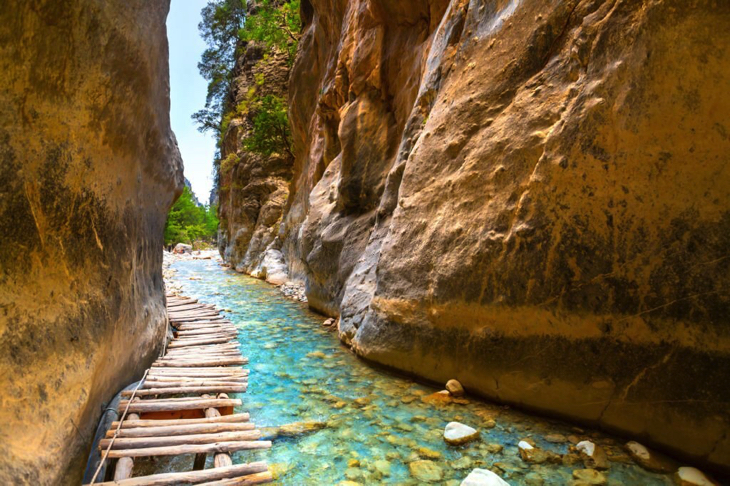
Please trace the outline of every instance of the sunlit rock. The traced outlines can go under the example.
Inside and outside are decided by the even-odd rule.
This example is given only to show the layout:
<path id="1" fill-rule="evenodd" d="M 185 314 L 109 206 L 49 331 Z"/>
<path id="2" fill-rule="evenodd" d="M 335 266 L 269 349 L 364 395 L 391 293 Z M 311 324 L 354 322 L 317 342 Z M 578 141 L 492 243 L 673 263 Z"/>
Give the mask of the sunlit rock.
<path id="1" fill-rule="evenodd" d="M 509 484 L 490 470 L 476 468 L 462 481 L 460 486 L 509 486 Z"/>
<path id="2" fill-rule="evenodd" d="M 451 445 L 461 445 L 470 442 L 479 438 L 479 434 L 478 430 L 458 422 L 450 422 L 444 429 L 443 437 L 446 442 Z"/>
<path id="3" fill-rule="evenodd" d="M 452 396 L 456 397 L 460 397 L 464 395 L 464 389 L 459 381 L 454 379 L 450 379 L 446 384 L 446 389 Z"/>
<path id="4" fill-rule="evenodd" d="M 577 444 L 576 448 L 580 453 L 586 467 L 589 468 L 599 470 L 607 470 L 610 466 L 608 458 L 603 448 L 590 441 L 582 441 Z"/>
<path id="5" fill-rule="evenodd" d="M 716 486 L 719 484 L 705 475 L 702 471 L 692 467 L 680 467 L 675 474 L 676 483 L 680 486 Z"/>

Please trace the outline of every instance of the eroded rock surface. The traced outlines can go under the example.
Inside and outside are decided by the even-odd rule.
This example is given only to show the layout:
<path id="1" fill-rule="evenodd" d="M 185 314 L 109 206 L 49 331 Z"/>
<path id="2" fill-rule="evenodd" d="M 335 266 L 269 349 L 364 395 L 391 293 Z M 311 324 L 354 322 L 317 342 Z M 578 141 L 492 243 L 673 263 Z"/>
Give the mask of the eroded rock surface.
<path id="1" fill-rule="evenodd" d="M 168 208 L 183 186 L 182 165 L 169 121 L 168 53 L 165 23 L 169 1 L 119 1 L 8 0 L 0 11 L 0 261 L 0 484 L 79 484 L 98 418 L 106 404 L 121 387 L 140 377 L 161 347 L 166 328 L 161 267 L 162 233 Z"/>
<path id="2" fill-rule="evenodd" d="M 291 278 L 304 278 L 311 307 L 339 318 L 339 336 L 364 358 L 442 383 L 456 375 L 469 392 L 640 437 L 648 443 L 718 467 L 730 467 L 729 387 L 723 385 L 730 371 L 730 258 L 730 134 L 727 84 L 730 61 L 730 4 L 713 0 L 632 2 L 621 0 L 490 1 L 476 0 L 385 1 L 303 0 L 304 31 L 289 86 L 295 162 L 289 201 L 277 233 Z"/>

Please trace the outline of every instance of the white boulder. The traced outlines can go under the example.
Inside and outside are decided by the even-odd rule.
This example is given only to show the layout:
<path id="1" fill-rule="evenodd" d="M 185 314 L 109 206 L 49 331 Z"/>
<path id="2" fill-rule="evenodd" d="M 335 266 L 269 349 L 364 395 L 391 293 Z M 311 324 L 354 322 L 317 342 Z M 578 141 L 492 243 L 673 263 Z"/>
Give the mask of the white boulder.
<path id="1" fill-rule="evenodd" d="M 511 486 L 496 474 L 489 470 L 476 468 L 462 481 L 460 486 Z"/>

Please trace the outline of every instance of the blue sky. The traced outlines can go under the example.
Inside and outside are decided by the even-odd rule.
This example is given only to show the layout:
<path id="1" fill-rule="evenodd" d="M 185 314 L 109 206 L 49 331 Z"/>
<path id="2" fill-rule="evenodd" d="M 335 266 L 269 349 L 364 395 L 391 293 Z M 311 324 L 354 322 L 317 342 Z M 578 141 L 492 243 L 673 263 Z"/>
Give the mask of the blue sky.
<path id="1" fill-rule="evenodd" d="M 167 22 L 170 57 L 171 121 L 185 165 L 185 175 L 190 181 L 197 197 L 203 203 L 207 203 L 213 183 L 213 161 L 215 150 L 215 141 L 212 135 L 198 132 L 191 115 L 204 106 L 208 83 L 199 75 L 197 64 L 206 45 L 199 35 L 197 26 L 200 20 L 200 12 L 207 0 L 172 0 Z"/>

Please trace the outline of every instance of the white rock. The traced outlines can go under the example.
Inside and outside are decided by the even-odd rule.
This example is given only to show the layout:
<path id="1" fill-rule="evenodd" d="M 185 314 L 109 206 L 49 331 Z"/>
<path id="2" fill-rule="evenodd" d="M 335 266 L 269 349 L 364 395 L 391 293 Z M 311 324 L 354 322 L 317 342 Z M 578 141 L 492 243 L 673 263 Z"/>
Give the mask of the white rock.
<path id="1" fill-rule="evenodd" d="M 589 456 L 593 456 L 593 454 L 595 450 L 595 444 L 590 441 L 580 441 L 576 446 L 577 450 L 578 450 L 584 453 Z"/>
<path id="2" fill-rule="evenodd" d="M 461 486 L 511 486 L 507 482 L 491 471 L 484 469 L 475 468 L 461 483 Z"/>
<path id="3" fill-rule="evenodd" d="M 676 473 L 677 481 L 681 486 L 714 486 L 717 484 L 708 478 L 698 469 L 691 467 L 680 467 Z"/>
<path id="4" fill-rule="evenodd" d="M 458 422 L 451 422 L 445 427 L 444 434 L 444 438 L 447 443 L 451 445 L 460 445 L 476 439 L 479 437 L 479 432 L 473 428 Z"/>
<path id="5" fill-rule="evenodd" d="M 630 452 L 637 457 L 642 459 L 647 460 L 651 459 L 651 455 L 647 448 L 641 444 L 634 441 L 629 441 L 626 445 Z"/>
<path id="6" fill-rule="evenodd" d="M 525 441 L 521 441 L 518 443 L 518 447 L 521 449 L 528 451 L 534 449 L 534 448 L 532 445 Z"/>

